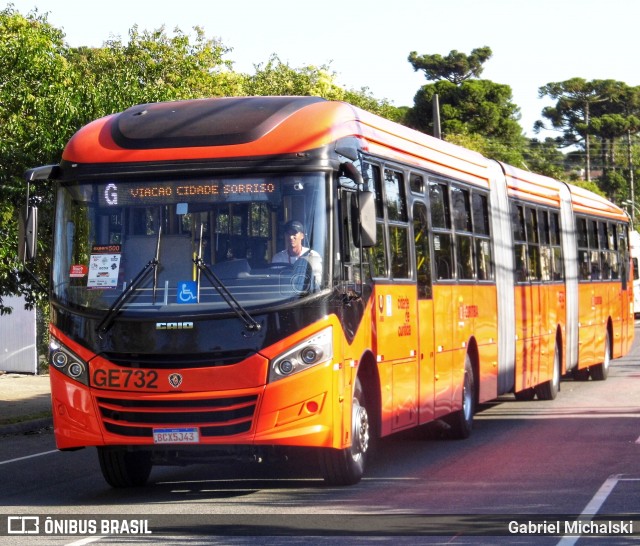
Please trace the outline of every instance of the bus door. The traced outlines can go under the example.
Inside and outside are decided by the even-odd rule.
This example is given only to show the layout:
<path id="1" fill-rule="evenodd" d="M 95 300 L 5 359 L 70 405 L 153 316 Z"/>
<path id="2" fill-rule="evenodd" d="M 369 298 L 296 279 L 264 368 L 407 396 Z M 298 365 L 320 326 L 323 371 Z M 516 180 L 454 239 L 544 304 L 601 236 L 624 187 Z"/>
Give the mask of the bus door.
<path id="1" fill-rule="evenodd" d="M 384 200 L 378 200 L 376 213 L 378 229 L 373 268 L 375 276 L 387 278 L 376 286 L 374 296 L 375 337 L 374 348 L 377 360 L 382 392 L 382 420 L 381 431 L 383 435 L 416 425 L 418 421 L 418 317 L 416 282 L 412 280 L 413 272 L 410 261 L 412 255 L 408 209 L 405 196 L 404 173 L 390 169 L 384 169 L 384 179 L 376 192 Z"/>
<path id="2" fill-rule="evenodd" d="M 594 363 L 594 350 L 596 327 L 596 309 L 597 297 L 593 281 L 600 278 L 599 265 L 599 253 L 597 249 L 597 239 L 594 239 L 594 232 L 595 222 L 582 217 L 577 218 L 579 285 L 579 349 L 578 364 L 579 368 L 585 368 Z M 593 248 L 595 242 L 595 251 Z"/>
<path id="3" fill-rule="evenodd" d="M 434 342 L 434 311 L 430 243 L 429 239 L 427 209 L 424 203 L 415 202 L 413 210 L 414 240 L 415 244 L 416 260 L 415 268 L 417 275 L 418 339 L 419 385 L 419 423 L 423 424 L 435 419 L 434 397 L 435 387 L 435 372 L 434 365 L 435 361 Z"/>
<path id="4" fill-rule="evenodd" d="M 432 232 L 433 265 L 432 269 L 434 277 L 433 296 L 433 313 L 434 389 L 433 394 L 435 419 L 452 412 L 453 380 L 453 369 L 455 353 L 454 333 L 458 319 L 458 302 L 453 300 L 456 293 L 456 272 L 454 256 L 454 245 L 452 229 L 449 185 L 437 180 L 429 180 L 429 201 Z"/>
<path id="5" fill-rule="evenodd" d="M 516 282 L 514 292 L 516 335 L 516 363 L 515 384 L 514 389 L 516 393 L 530 388 L 535 385 L 539 367 L 539 363 L 536 357 L 537 351 L 535 345 L 539 340 L 535 338 L 536 328 L 539 334 L 539 290 L 538 277 L 539 263 L 536 243 L 537 237 L 537 226 L 535 222 L 534 209 L 515 203 L 512 206 L 512 220 L 514 240 L 515 270 L 515 276 Z"/>

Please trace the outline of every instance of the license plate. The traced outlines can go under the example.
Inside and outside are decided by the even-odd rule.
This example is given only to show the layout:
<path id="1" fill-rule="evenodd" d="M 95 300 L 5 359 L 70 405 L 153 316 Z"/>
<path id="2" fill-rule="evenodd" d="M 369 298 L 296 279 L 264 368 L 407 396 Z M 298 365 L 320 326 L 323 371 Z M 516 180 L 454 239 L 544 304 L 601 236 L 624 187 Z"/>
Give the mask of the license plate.
<path id="1" fill-rule="evenodd" d="M 191 444 L 200 442 L 199 429 L 195 427 L 193 428 L 173 428 L 153 429 L 153 434 L 154 444 Z"/>

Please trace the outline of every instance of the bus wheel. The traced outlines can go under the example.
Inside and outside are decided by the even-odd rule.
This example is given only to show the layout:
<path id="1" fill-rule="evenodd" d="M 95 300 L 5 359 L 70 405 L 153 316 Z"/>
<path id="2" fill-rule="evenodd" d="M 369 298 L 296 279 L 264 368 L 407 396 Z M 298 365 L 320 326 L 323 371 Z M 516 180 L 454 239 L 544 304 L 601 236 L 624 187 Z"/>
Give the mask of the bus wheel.
<path id="1" fill-rule="evenodd" d="M 590 367 L 590 375 L 593 380 L 601 381 L 607 379 L 608 375 L 611 358 L 611 340 L 609 330 L 607 331 L 605 342 L 605 348 L 602 363 L 592 367 Z"/>
<path id="2" fill-rule="evenodd" d="M 475 382 L 473 369 L 469 355 L 467 354 L 465 360 L 465 368 L 463 381 L 462 398 L 462 408 L 446 417 L 445 420 L 450 426 L 450 436 L 455 439 L 464 439 L 470 436 L 472 429 L 474 413 L 475 413 Z"/>
<path id="3" fill-rule="evenodd" d="M 370 443 L 370 422 L 360 381 L 356 379 L 352 405 L 352 444 L 350 448 L 340 449 L 324 448 L 320 450 L 320 465 L 325 482 L 331 485 L 352 485 L 358 483 L 363 476 Z"/>
<path id="4" fill-rule="evenodd" d="M 539 400 L 552 400 L 556 398 L 560 388 L 560 348 L 558 343 L 556 340 L 553 364 L 552 377 L 551 379 L 535 387 L 535 391 Z"/>
<path id="5" fill-rule="evenodd" d="M 517 401 L 532 401 L 535 397 L 536 393 L 535 388 L 531 387 L 514 393 L 515 397 Z"/>
<path id="6" fill-rule="evenodd" d="M 576 368 L 572 371 L 572 376 L 575 382 L 576 381 L 587 381 L 589 378 L 590 373 L 588 368 L 584 368 L 580 369 Z"/>
<path id="7" fill-rule="evenodd" d="M 98 455 L 101 469 L 103 476 L 109 485 L 115 488 L 122 488 L 140 486 L 145 485 L 151 472 L 152 465 L 150 453 L 141 451 L 132 452 L 121 448 L 114 448 L 98 447 Z"/>

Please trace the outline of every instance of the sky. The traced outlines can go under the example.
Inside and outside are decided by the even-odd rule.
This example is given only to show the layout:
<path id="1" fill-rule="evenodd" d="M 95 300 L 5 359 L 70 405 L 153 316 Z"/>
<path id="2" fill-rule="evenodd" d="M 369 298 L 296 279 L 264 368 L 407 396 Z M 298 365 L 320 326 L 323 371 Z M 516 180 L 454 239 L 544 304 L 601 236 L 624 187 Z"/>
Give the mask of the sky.
<path id="1" fill-rule="evenodd" d="M 328 65 L 335 74 L 337 83 L 347 88 L 359 89 L 366 87 L 376 99 L 387 99 L 396 106 L 412 106 L 416 91 L 427 82 L 422 72 L 415 72 L 407 60 L 409 53 L 446 55 L 453 49 L 469 54 L 474 48 L 488 46 L 493 50 L 493 57 L 484 64 L 482 78 L 511 86 L 513 101 L 521 110 L 521 124 L 527 136 L 534 136 L 532 129 L 544 106 L 552 104 L 551 100 L 538 98 L 538 89 L 545 84 L 577 77 L 587 79 L 613 79 L 635 86 L 640 85 L 640 65 L 637 36 L 640 19 L 640 0 L 387 0 L 321 0 L 314 3 L 307 0 L 111 0 L 102 3 L 85 0 L 0 0 L 1 8 L 11 3 L 23 16 L 35 9 L 48 15 L 49 22 L 64 31 L 69 46 L 100 46 L 112 36 L 127 40 L 129 29 L 135 25 L 141 30 L 153 30 L 163 26 L 170 32 L 177 27 L 189 34 L 195 25 L 203 28 L 207 38 L 218 38 L 231 51 L 224 58 L 233 62 L 235 71 L 252 73 L 255 64 L 265 64 L 273 53 L 292 67 Z"/>

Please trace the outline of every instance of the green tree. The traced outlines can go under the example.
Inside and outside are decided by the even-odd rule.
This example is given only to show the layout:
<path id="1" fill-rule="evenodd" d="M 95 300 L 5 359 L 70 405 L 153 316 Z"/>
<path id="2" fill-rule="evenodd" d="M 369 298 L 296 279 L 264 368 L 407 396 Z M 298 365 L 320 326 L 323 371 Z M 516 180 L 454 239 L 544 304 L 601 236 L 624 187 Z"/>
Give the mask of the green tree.
<path id="1" fill-rule="evenodd" d="M 563 153 L 559 151 L 555 139 L 547 138 L 543 141 L 536 139 L 531 139 L 523 152 L 523 157 L 524 163 L 527 169 L 537 173 L 561 180 L 568 178 L 567 173 L 568 168 L 567 157 Z"/>
<path id="2" fill-rule="evenodd" d="M 106 41 L 102 48 L 80 48 L 69 51 L 69 59 L 76 73 L 74 89 L 83 105 L 81 125 L 99 117 L 125 109 L 135 104 L 171 100 L 180 100 L 213 96 L 241 94 L 245 79 L 232 71 L 232 63 L 223 57 L 230 51 L 217 40 L 207 39 L 203 30 L 198 27 L 194 28 L 195 35 L 194 39 L 177 28 L 172 35 L 167 34 L 164 27 L 153 31 L 140 31 L 135 25 L 129 32 L 129 39 L 126 44 L 118 39 Z"/>
<path id="3" fill-rule="evenodd" d="M 585 149 L 585 169 L 587 181 L 590 181 L 591 165 L 591 149 L 589 135 L 589 128 L 591 123 L 592 111 L 595 105 L 606 100 L 600 93 L 597 84 L 589 82 L 582 78 L 572 78 L 562 82 L 553 82 L 541 87 L 538 92 L 540 97 L 547 96 L 556 101 L 555 106 L 545 107 L 542 112 L 542 116 L 551 122 L 552 127 L 562 131 L 562 136 L 557 143 L 562 147 L 579 145 Z M 537 121 L 536 126 L 537 131 L 546 127 L 542 121 Z"/>
<path id="4" fill-rule="evenodd" d="M 416 71 L 423 70 L 427 79 L 435 82 L 422 86 L 415 95 L 413 108 L 406 113 L 406 122 L 409 126 L 430 134 L 434 133 L 433 99 L 437 94 L 440 107 L 441 135 L 446 140 L 469 144 L 482 153 L 486 153 L 494 158 L 518 164 L 522 163 L 522 150 L 526 142 L 519 124 L 519 108 L 512 102 L 512 91 L 509 86 L 475 78 L 481 75 L 484 63 L 491 57 L 491 48 L 475 48 L 469 56 L 454 50 L 445 57 L 438 55 L 422 55 L 412 52 L 408 59 Z"/>
<path id="5" fill-rule="evenodd" d="M 471 78 L 479 78 L 483 71 L 483 64 L 491 58 L 493 52 L 488 46 L 474 49 L 468 56 L 461 52 L 453 50 L 445 57 L 438 54 L 424 55 L 419 56 L 415 51 L 410 53 L 408 59 L 415 71 L 424 70 L 426 79 L 432 81 L 444 79 L 452 83 L 456 86 Z"/>
<path id="6" fill-rule="evenodd" d="M 316 96 L 331 100 L 345 101 L 353 105 L 395 121 L 399 121 L 404 118 L 405 109 L 395 107 L 386 100 L 380 100 L 375 98 L 366 87 L 357 90 L 344 88 L 336 83 L 336 74 L 327 65 L 315 66 L 311 65 L 296 68 L 292 67 L 287 63 L 283 63 L 277 55 L 272 55 L 266 64 L 255 64 L 255 74 L 244 78 L 245 83 L 242 94 L 251 95 L 289 95 Z"/>
<path id="7" fill-rule="evenodd" d="M 2 242 L 0 249 L 0 314 L 10 311 L 2 302 L 2 295 L 23 294 L 31 304 L 45 297 L 43 291 L 31 290 L 17 258 L 17 210 L 25 205 L 26 187 L 22 177 L 26 167 L 56 162 L 64 143 L 73 130 L 73 121 L 77 113 L 72 94 L 70 74 L 62 32 L 49 24 L 45 15 L 34 12 L 24 17 L 10 6 L 0 12 L 0 235 Z M 46 185 L 32 186 L 33 199 L 45 213 L 41 215 L 41 230 L 45 235 L 51 231 L 51 214 L 45 214 L 53 209 L 51 189 Z M 46 252 L 42 252 L 34 270 L 40 277 L 47 278 L 49 260 Z"/>
<path id="8" fill-rule="evenodd" d="M 557 139 L 559 147 L 571 146 L 580 150 L 587 181 L 591 181 L 591 174 L 594 170 L 594 158 L 601 158 L 598 170 L 602 170 L 600 186 L 610 198 L 617 199 L 628 197 L 629 185 L 619 171 L 625 163 L 630 167 L 632 136 L 636 136 L 640 128 L 640 91 L 624 83 L 613 80 L 599 80 L 587 81 L 581 78 L 573 78 L 565 81 L 549 83 L 539 89 L 540 96 L 548 96 L 556 101 L 554 106 L 546 107 L 542 113 L 555 129 L 562 131 L 562 136 Z M 627 154 L 616 154 L 624 140 Z M 536 128 L 544 128 L 544 121 L 539 121 Z M 630 170 L 627 176 L 631 176 Z"/>

